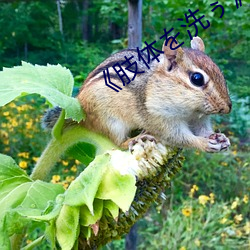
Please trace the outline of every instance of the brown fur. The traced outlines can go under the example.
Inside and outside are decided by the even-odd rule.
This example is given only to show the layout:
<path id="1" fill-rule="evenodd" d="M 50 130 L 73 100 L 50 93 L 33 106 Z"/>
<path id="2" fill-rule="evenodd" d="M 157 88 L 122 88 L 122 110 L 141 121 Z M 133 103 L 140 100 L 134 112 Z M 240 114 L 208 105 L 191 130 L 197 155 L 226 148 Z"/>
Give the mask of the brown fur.
<path id="1" fill-rule="evenodd" d="M 221 142 L 216 143 L 208 138 L 213 132 L 208 115 L 214 113 L 229 113 L 231 109 L 231 102 L 228 93 L 225 80 L 221 72 L 217 66 L 208 56 L 203 53 L 205 47 L 203 41 L 197 37 L 192 42 L 193 49 L 179 48 L 176 50 L 172 50 L 167 46 L 163 46 L 164 54 L 160 56 L 160 63 L 155 60 L 150 64 L 150 70 L 141 62 L 137 60 L 137 52 L 134 50 L 124 50 L 113 55 L 100 64 L 94 71 L 89 74 L 78 96 L 78 98 L 87 115 L 84 125 L 93 130 L 105 134 L 119 146 L 127 140 L 130 132 L 135 129 L 140 129 L 145 130 L 154 136 L 160 141 L 165 144 L 182 147 L 195 147 L 205 151 L 211 152 L 220 151 L 222 147 Z M 124 87 L 112 68 L 115 63 L 125 61 L 124 56 L 130 57 L 132 55 L 138 65 L 139 71 L 145 71 L 145 73 L 137 75 L 133 81 Z M 189 74 L 196 71 L 203 72 L 204 77 L 207 81 L 204 86 L 200 87 L 195 86 L 191 83 Z M 105 86 L 103 72 L 108 66 L 112 82 L 123 88 L 119 93 Z"/>

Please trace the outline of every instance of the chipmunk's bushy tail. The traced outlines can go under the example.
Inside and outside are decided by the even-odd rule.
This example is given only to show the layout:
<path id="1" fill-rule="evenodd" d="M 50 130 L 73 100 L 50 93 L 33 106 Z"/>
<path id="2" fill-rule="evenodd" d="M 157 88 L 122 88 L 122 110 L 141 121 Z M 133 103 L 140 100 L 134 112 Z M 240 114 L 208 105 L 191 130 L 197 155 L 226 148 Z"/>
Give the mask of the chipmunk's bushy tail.
<path id="1" fill-rule="evenodd" d="M 57 121 L 61 113 L 62 109 L 59 107 L 57 106 L 53 108 L 47 110 L 41 120 L 42 128 L 46 130 L 52 130 L 52 129 Z"/>

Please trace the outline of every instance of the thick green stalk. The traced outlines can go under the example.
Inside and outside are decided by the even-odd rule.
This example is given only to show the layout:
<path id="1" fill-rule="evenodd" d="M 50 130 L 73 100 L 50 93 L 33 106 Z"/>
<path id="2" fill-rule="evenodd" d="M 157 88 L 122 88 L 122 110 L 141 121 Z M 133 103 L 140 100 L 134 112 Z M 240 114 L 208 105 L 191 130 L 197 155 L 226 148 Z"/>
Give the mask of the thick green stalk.
<path id="1" fill-rule="evenodd" d="M 98 155 L 104 153 L 106 150 L 117 149 L 117 146 L 108 139 L 99 134 L 93 132 L 79 125 L 75 125 L 64 130 L 62 135 L 58 138 L 52 138 L 44 151 L 38 161 L 30 177 L 34 180 L 40 179 L 41 181 L 46 179 L 58 160 L 59 160 L 62 154 L 71 146 L 79 142 L 84 142 L 92 144 L 96 147 L 97 152 L 95 153 Z"/>

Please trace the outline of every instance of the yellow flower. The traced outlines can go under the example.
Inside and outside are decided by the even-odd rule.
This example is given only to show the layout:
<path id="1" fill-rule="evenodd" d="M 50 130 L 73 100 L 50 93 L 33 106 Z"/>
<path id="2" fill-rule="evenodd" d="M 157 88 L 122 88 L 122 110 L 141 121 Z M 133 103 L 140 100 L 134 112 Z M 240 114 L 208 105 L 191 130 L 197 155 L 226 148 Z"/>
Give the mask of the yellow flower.
<path id="1" fill-rule="evenodd" d="M 200 247 L 201 243 L 199 239 L 197 237 L 197 240 L 196 238 L 194 242 L 197 247 Z"/>
<path id="2" fill-rule="evenodd" d="M 67 187 L 68 189 L 69 183 L 65 182 L 64 181 L 63 186 L 66 191 Z"/>
<path id="3" fill-rule="evenodd" d="M 9 112 L 7 111 L 5 112 L 3 112 L 4 117 L 5 116 L 9 116 Z"/>
<path id="4" fill-rule="evenodd" d="M 192 198 L 195 192 L 199 190 L 199 187 L 197 185 L 193 185 L 189 193 L 189 196 Z"/>
<path id="5" fill-rule="evenodd" d="M 78 160 L 75 160 L 75 164 L 79 165 L 80 164 L 82 163 Z"/>
<path id="6" fill-rule="evenodd" d="M 231 209 L 235 209 L 239 204 L 239 199 L 237 196 L 235 200 L 232 204 L 231 207 Z"/>
<path id="7" fill-rule="evenodd" d="M 8 138 L 4 138 L 3 141 L 3 142 L 5 145 L 9 145 L 9 139 Z"/>
<path id="8" fill-rule="evenodd" d="M 16 106 L 16 104 L 12 102 L 13 103 L 11 103 L 8 105 L 12 108 L 15 108 Z"/>
<path id="9" fill-rule="evenodd" d="M 17 156 L 25 158 L 29 158 L 29 152 L 21 152 L 17 154 L 19 155 Z"/>
<path id="10" fill-rule="evenodd" d="M 33 125 L 33 123 L 31 119 L 30 121 L 26 122 L 26 127 L 27 129 L 31 129 Z"/>
<path id="11" fill-rule="evenodd" d="M 186 247 L 182 246 L 179 250 L 186 250 Z"/>
<path id="12" fill-rule="evenodd" d="M 8 138 L 8 133 L 6 131 L 2 130 L 0 130 L 0 134 L 2 138 L 3 137 Z"/>
<path id="13" fill-rule="evenodd" d="M 51 182 L 54 183 L 58 183 L 59 182 L 61 177 L 59 176 L 61 175 L 53 175 L 52 178 Z"/>
<path id="14" fill-rule="evenodd" d="M 226 162 L 221 162 L 221 165 L 224 166 L 228 166 L 228 163 Z"/>
<path id="15" fill-rule="evenodd" d="M 77 172 L 77 168 L 76 165 L 74 165 L 71 167 L 71 171 L 76 172 Z"/>
<path id="16" fill-rule="evenodd" d="M 234 218 L 235 223 L 238 224 L 243 220 L 243 218 L 242 214 L 238 214 L 240 215 L 235 215 Z"/>
<path id="17" fill-rule="evenodd" d="M 204 195 L 200 195 L 198 198 L 200 204 L 202 204 L 204 206 L 210 199 L 208 196 Z"/>
<path id="18" fill-rule="evenodd" d="M 22 169 L 26 169 L 28 167 L 28 163 L 25 161 L 21 161 L 20 163 L 19 161 L 19 165 Z"/>
<path id="19" fill-rule="evenodd" d="M 225 224 L 226 223 L 228 219 L 224 217 L 224 219 L 223 217 L 220 221 L 220 224 Z"/>
<path id="20" fill-rule="evenodd" d="M 66 179 L 67 182 L 71 182 L 76 178 L 73 176 L 67 176 Z"/>
<path id="21" fill-rule="evenodd" d="M 184 208 L 182 210 L 182 214 L 187 217 L 189 217 L 192 213 L 192 209 L 189 207 Z"/>
<path id="22" fill-rule="evenodd" d="M 69 163 L 66 161 L 62 160 L 62 164 L 65 166 L 68 166 Z"/>
<path id="23" fill-rule="evenodd" d="M 231 209 L 235 209 L 238 205 L 239 204 L 235 201 L 234 201 L 231 206 Z"/>
<path id="24" fill-rule="evenodd" d="M 26 104 L 19 106 L 17 106 L 17 110 L 20 111 L 18 112 L 28 110 L 30 108 L 31 110 L 31 106 L 30 106 Z"/>
<path id="25" fill-rule="evenodd" d="M 232 153 L 234 156 L 237 155 L 237 150 L 233 150 Z"/>
<path id="26" fill-rule="evenodd" d="M 215 195 L 212 193 L 209 194 L 210 199 L 210 203 L 213 204 L 214 203 Z"/>
<path id="27" fill-rule="evenodd" d="M 32 157 L 33 161 L 36 162 L 38 161 L 39 157 Z"/>
<path id="28" fill-rule="evenodd" d="M 12 127 L 17 127 L 18 125 L 18 124 L 16 120 L 12 120 L 11 123 Z"/>
<path id="29" fill-rule="evenodd" d="M 5 147 L 4 150 L 4 152 L 9 152 L 10 151 L 10 147 Z"/>
<path id="30" fill-rule="evenodd" d="M 249 199 L 248 195 L 244 195 L 243 200 L 244 203 L 247 204 L 249 200 Z"/>
<path id="31" fill-rule="evenodd" d="M 247 222 L 246 223 L 244 227 L 244 230 L 246 234 L 250 234 L 250 222 L 249 221 Z"/>

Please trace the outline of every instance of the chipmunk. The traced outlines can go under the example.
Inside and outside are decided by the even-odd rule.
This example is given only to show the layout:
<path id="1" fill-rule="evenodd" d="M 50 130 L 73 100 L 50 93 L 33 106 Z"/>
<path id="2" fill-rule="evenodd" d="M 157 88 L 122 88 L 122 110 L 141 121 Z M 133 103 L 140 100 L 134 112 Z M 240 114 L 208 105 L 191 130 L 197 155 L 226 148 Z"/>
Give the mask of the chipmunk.
<path id="1" fill-rule="evenodd" d="M 204 53 L 205 47 L 201 38 L 195 36 L 191 42 L 191 48 L 179 48 L 175 50 L 170 49 L 170 45 L 173 38 L 169 38 L 166 45 L 164 41 L 162 50 L 164 53 L 159 56 L 159 62 L 155 60 L 150 63 L 150 69 L 141 61 L 137 61 L 138 72 L 146 71 L 138 75 L 118 93 L 106 86 L 103 74 L 104 69 L 109 68 L 111 82 L 121 87 L 122 82 L 112 67 L 117 61 L 121 65 L 125 60 L 124 55 L 128 58 L 132 56 L 136 59 L 138 55 L 137 50 L 127 49 L 112 55 L 93 70 L 88 76 L 77 97 L 86 114 L 86 120 L 81 124 L 89 129 L 103 134 L 109 137 L 113 142 L 119 146 L 127 147 L 128 143 L 132 141 L 129 137 L 132 130 L 139 129 L 145 131 L 146 135 L 150 135 L 163 144 L 180 147 L 190 147 L 209 152 L 217 152 L 229 148 L 230 142 L 224 134 L 214 132 L 210 121 L 210 114 L 226 114 L 230 112 L 232 106 L 225 79 L 217 65 Z M 129 79 L 133 78 L 134 74 L 127 71 Z M 126 63 L 121 66 L 126 68 Z"/>

